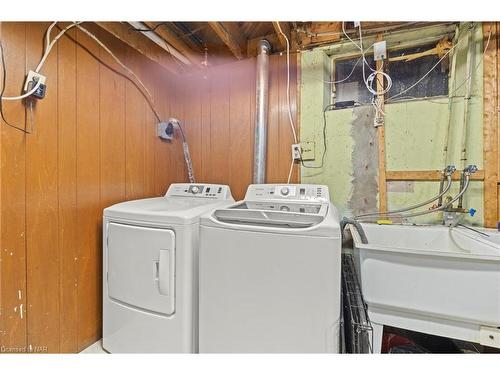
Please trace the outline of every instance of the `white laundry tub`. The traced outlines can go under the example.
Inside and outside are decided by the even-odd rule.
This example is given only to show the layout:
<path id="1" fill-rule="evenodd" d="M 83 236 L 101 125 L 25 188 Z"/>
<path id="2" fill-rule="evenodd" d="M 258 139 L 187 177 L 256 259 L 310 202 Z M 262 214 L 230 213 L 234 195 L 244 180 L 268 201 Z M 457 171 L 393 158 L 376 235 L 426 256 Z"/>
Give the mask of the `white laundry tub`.
<path id="1" fill-rule="evenodd" d="M 363 293 L 371 319 L 378 324 L 392 325 L 409 329 L 479 342 L 481 326 L 500 327 L 500 234 L 495 231 L 480 229 L 489 234 L 489 238 L 465 228 L 450 228 L 442 226 L 389 225 L 362 224 L 367 236 L 368 244 L 362 244 L 359 235 L 353 230 L 355 260 L 357 265 Z"/>

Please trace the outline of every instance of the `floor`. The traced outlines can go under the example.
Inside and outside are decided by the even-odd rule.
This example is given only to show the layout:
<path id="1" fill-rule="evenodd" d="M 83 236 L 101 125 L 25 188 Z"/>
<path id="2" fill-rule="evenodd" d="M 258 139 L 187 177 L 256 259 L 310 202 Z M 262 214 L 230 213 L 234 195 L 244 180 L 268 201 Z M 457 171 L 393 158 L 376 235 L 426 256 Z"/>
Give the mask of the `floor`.
<path id="1" fill-rule="evenodd" d="M 103 349 L 102 344 L 102 340 L 99 340 L 82 351 L 81 350 L 80 354 L 107 354 L 107 352 Z"/>

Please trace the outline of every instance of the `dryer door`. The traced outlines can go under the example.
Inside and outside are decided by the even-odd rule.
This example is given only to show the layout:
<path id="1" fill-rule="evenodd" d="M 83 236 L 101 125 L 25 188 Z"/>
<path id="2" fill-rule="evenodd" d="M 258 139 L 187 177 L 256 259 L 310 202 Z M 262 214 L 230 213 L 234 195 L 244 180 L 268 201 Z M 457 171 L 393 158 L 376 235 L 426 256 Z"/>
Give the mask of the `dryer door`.
<path id="1" fill-rule="evenodd" d="M 109 223 L 107 229 L 108 242 L 107 249 L 108 267 L 107 271 L 108 285 L 108 294 L 111 299 L 130 306 L 151 312 L 167 315 L 173 314 L 175 310 L 175 233 L 171 230 L 165 229 L 144 227 L 114 223 Z"/>

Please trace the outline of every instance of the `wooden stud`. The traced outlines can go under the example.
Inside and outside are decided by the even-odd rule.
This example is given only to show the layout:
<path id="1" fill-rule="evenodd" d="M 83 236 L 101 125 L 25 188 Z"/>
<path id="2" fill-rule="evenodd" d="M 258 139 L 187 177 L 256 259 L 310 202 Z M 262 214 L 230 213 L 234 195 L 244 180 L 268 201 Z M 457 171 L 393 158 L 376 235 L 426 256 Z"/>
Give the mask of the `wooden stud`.
<path id="1" fill-rule="evenodd" d="M 95 22 L 98 26 L 114 36 L 149 59 L 157 63 L 170 72 L 176 74 L 180 72 L 179 66 L 175 60 L 168 52 L 150 40 L 139 32 L 132 31 L 130 28 L 123 24 L 118 22 Z"/>
<path id="2" fill-rule="evenodd" d="M 224 43 L 230 50 L 237 59 L 240 60 L 244 58 L 244 56 L 237 36 L 232 35 L 221 22 L 208 22 L 211 28 Z"/>
<path id="3" fill-rule="evenodd" d="M 489 45 L 483 57 L 484 64 L 483 67 L 483 150 L 484 182 L 484 225 L 487 227 L 496 227 L 498 222 L 498 170 L 499 166 L 498 137 L 498 72 L 497 68 L 498 64 L 497 25 L 494 21 L 489 23 L 483 23 L 483 32 L 484 42 L 486 44 L 491 31 L 491 37 L 489 41 Z"/>
<path id="4" fill-rule="evenodd" d="M 385 139 L 385 121 L 377 127 L 378 145 L 378 165 L 379 173 L 378 177 L 379 195 L 379 210 L 383 212 L 387 211 L 387 195 L 386 172 L 386 162 Z M 376 77 L 377 81 L 377 97 L 381 104 L 381 109 L 383 112 L 384 106 L 384 100 L 385 100 L 383 92 L 384 88 L 383 81 L 384 83 L 384 76 L 379 72 Z M 377 71 L 382 69 L 382 60 L 376 62 Z M 376 37 L 377 41 L 382 41 L 382 35 L 380 34 Z"/>
<path id="5" fill-rule="evenodd" d="M 441 178 L 441 170 L 432 170 L 430 171 L 386 171 L 386 180 L 389 181 L 439 181 Z M 485 170 L 478 170 L 477 172 L 471 175 L 471 180 L 482 181 L 485 177 Z M 453 180 L 460 180 L 460 173 L 456 172 L 453 176 Z"/>

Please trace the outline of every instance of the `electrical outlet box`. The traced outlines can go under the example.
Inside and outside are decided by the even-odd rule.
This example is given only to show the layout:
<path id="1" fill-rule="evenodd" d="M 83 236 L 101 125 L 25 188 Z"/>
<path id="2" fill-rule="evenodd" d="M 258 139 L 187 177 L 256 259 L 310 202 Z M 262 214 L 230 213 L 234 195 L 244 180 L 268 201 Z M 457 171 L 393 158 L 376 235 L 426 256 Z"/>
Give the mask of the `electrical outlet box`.
<path id="1" fill-rule="evenodd" d="M 33 93 L 29 96 L 38 99 L 44 99 L 46 92 L 46 77 L 40 74 L 30 70 L 26 78 L 24 86 L 24 92 L 28 92 L 32 90 L 38 83 L 40 83 L 38 89 Z"/>
<path id="2" fill-rule="evenodd" d="M 172 140 L 173 136 L 173 126 L 171 123 L 167 122 L 161 122 L 157 124 L 157 136 L 165 140 Z"/>
<path id="3" fill-rule="evenodd" d="M 305 161 L 311 161 L 315 160 L 315 142 L 313 141 L 309 141 L 305 142 L 301 142 L 301 152 L 302 160 Z"/>
<path id="4" fill-rule="evenodd" d="M 353 24 L 354 22 L 354 27 L 356 27 L 356 28 L 360 26 L 360 21 L 354 21 Z"/>
<path id="5" fill-rule="evenodd" d="M 386 41 L 381 41 L 373 44 L 374 56 L 374 60 L 377 61 L 382 60 L 386 60 L 387 58 L 387 54 Z"/>
<path id="6" fill-rule="evenodd" d="M 291 147 L 291 151 L 292 159 L 295 160 L 300 160 L 301 158 L 301 149 L 300 144 L 292 144 Z"/>

